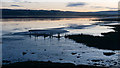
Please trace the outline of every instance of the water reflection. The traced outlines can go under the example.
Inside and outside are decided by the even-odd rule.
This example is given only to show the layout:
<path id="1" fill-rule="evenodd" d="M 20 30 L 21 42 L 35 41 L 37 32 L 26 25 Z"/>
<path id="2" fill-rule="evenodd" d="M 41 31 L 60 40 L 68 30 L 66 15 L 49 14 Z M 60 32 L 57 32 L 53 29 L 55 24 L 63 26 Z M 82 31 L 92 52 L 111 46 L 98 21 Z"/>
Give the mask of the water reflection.
<path id="1" fill-rule="evenodd" d="M 103 63 L 99 62 L 98 63 L 101 67 L 102 65 L 107 66 L 114 65 L 114 61 L 115 63 L 117 60 L 117 58 L 116 58 L 118 54 L 112 55 L 108 57 L 103 54 L 105 52 L 114 52 L 116 51 L 108 50 L 98 49 L 93 47 L 89 47 L 82 43 L 77 43 L 74 41 L 70 39 L 66 38 L 64 38 L 64 36 L 72 34 L 87 34 L 96 35 L 100 35 L 101 33 L 115 31 L 112 29 L 108 29 L 112 27 L 106 26 L 101 26 L 101 22 L 97 23 L 99 21 L 92 21 L 91 18 L 63 18 L 65 19 L 60 19 L 54 20 L 56 19 L 44 20 L 39 20 L 41 19 L 35 20 L 37 19 L 32 20 L 28 19 L 29 20 L 24 20 L 18 19 L 20 20 L 13 19 L 15 20 L 9 19 L 10 20 L 4 19 L 3 24 L 3 51 L 4 55 L 3 56 L 3 60 L 7 60 L 11 62 L 19 62 L 31 60 L 32 61 L 43 61 L 62 62 L 68 62 L 76 64 L 80 64 L 93 65 L 96 63 L 91 61 L 94 60 L 102 60 Z M 37 34 L 29 34 L 29 30 L 38 30 Z M 53 32 L 53 34 L 52 36 L 45 34 L 43 34 L 49 32 Z M 63 34 L 56 33 L 56 32 L 60 32 L 63 31 L 63 33 Z M 67 34 L 66 32 L 65 34 L 63 30 L 68 31 Z M 48 30 L 44 32 L 40 32 L 44 30 Z M 77 53 L 74 55 L 72 55 L 72 53 Z M 64 60 L 60 61 L 62 60 L 58 60 L 62 58 Z M 107 24 L 111 23 L 112 22 L 108 22 Z M 102 25 L 105 24 L 107 23 L 102 23 Z M 43 33 L 42 36 L 41 35 L 40 37 L 41 33 Z M 23 56 L 23 53 L 27 53 L 25 54 Z M 81 56 L 78 58 L 76 57 Z M 109 61 L 111 62 L 106 62 Z M 89 54 L 89 58 L 88 56 Z M 96 23 L 98 24 L 95 24 Z"/>
<path id="2" fill-rule="evenodd" d="M 5 21 L 52 21 L 65 20 L 78 19 L 85 20 L 89 20 L 96 19 L 98 18 L 90 17 L 82 17 L 80 18 L 6 18 L 2 19 L 3 23 Z"/>

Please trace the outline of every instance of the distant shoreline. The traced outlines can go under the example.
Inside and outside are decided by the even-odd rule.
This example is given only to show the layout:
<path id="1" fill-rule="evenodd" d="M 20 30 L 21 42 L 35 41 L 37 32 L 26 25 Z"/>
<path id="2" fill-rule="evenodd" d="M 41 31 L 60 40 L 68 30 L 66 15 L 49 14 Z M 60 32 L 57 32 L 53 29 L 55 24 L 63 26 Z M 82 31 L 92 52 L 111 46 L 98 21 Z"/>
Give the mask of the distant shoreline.
<path id="1" fill-rule="evenodd" d="M 54 17 L 50 16 L 42 17 L 36 17 L 38 16 L 34 17 L 28 16 L 30 17 L 2 17 L 3 19 L 6 18 L 83 18 L 83 17 L 83 16 L 79 16 L 80 17 L 74 16 L 70 16 L 72 17 L 68 16 L 70 17 L 64 17 L 60 16 L 62 17 L 58 16 Z M 87 17 L 89 16 L 84 16 L 84 17 Z"/>
<path id="2" fill-rule="evenodd" d="M 1 17 L 1 19 L 16 18 L 94 18 L 107 17 L 112 17 L 110 16 L 67 16 L 69 17 L 65 16 L 67 17 L 63 16 L 58 16 L 54 17 L 50 16 L 42 17 L 36 17 L 38 16 L 34 17 L 28 16 L 30 17 Z M 93 21 L 103 21 L 101 20 L 106 21 L 108 20 L 101 19 L 97 19 Z"/>
<path id="3" fill-rule="evenodd" d="M 14 9 L 15 10 L 11 9 L 0 9 L 2 12 L 2 18 L 72 18 L 87 17 L 109 17 L 118 16 L 118 11 L 106 11 L 92 12 L 77 12 L 67 11 L 53 10 L 22 10 L 18 9 L 20 10 Z"/>

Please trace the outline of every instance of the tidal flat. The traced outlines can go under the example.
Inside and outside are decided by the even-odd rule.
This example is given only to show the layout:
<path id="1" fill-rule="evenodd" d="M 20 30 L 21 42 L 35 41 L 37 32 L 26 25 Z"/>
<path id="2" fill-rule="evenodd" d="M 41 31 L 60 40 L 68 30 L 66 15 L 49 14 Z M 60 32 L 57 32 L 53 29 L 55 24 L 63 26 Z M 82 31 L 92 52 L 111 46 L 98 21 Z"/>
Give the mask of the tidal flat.
<path id="1" fill-rule="evenodd" d="M 60 67 L 64 65 L 69 68 L 69 66 L 73 66 L 73 68 L 76 68 L 80 66 L 83 66 L 83 68 L 86 66 L 93 68 L 100 67 L 107 67 L 118 67 L 119 65 L 119 46 L 119 22 L 117 21 L 106 21 L 108 22 L 102 21 L 92 21 L 93 19 L 97 19 L 95 18 L 64 18 L 62 19 L 53 19 L 55 20 L 50 19 L 38 20 L 40 19 L 35 20 L 27 19 L 4 19 L 3 22 L 3 46 L 2 44 L 3 50 L 3 68 L 10 67 L 18 65 L 19 66 L 26 65 L 28 68 L 28 63 L 29 63 L 34 66 L 40 64 L 38 67 L 40 67 L 42 63 L 43 65 L 43 67 L 47 64 L 56 68 L 57 64 Z M 33 31 L 32 34 L 30 33 L 31 29 Z M 34 30 L 38 30 L 38 32 L 34 32 Z"/>

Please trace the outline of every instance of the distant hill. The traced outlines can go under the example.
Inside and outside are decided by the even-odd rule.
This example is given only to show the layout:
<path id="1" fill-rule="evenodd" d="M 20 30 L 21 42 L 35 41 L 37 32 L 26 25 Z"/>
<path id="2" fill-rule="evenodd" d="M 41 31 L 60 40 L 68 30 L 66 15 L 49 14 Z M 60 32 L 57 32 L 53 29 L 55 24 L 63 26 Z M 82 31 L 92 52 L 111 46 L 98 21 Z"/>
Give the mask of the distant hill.
<path id="1" fill-rule="evenodd" d="M 14 18 L 21 17 L 19 18 L 23 17 L 27 18 L 28 17 L 73 17 L 88 16 L 118 16 L 118 11 L 107 11 L 93 12 L 78 12 L 66 11 L 52 10 L 29 10 L 17 9 L 0 9 L 1 10 L 2 10 L 2 17 L 5 18 Z"/>

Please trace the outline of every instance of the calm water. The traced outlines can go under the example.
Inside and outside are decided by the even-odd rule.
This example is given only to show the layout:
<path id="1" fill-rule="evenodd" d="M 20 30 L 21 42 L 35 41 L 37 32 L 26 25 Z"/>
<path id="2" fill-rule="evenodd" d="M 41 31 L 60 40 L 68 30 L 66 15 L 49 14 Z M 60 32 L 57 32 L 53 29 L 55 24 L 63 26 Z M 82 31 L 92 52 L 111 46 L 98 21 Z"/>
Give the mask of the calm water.
<path id="1" fill-rule="evenodd" d="M 81 34 L 81 33 L 86 34 L 97 35 L 102 36 L 101 33 L 109 32 L 115 30 L 109 29 L 113 27 L 103 26 L 105 24 L 117 24 L 117 22 L 107 22 L 91 21 L 92 19 L 96 19 L 94 18 L 73 18 L 55 19 L 31 19 L 27 18 L 29 19 L 3 19 L 3 58 L 4 61 L 9 61 L 8 63 L 18 62 L 27 61 L 48 61 L 65 63 L 68 62 L 76 64 L 94 65 L 96 63 L 100 66 L 104 65 L 107 66 L 114 65 L 114 62 L 118 62 L 118 55 L 117 51 L 108 50 L 98 49 L 93 47 L 89 47 L 84 44 L 80 43 L 76 43 L 75 41 L 68 39 L 66 39 L 63 37 L 59 39 L 55 38 L 48 38 L 50 37 L 45 38 L 41 36 L 42 37 L 37 37 L 25 35 L 14 35 L 14 33 L 25 32 L 32 29 L 43 29 L 58 28 L 62 28 L 65 30 L 69 31 L 69 32 L 65 34 Z M 116 54 L 111 56 L 107 56 L 103 55 L 103 52 L 115 52 Z M 100 62 L 94 62 L 91 60 L 103 60 Z M 75 55 L 71 54 L 73 53 L 77 53 Z M 3 62 L 4 64 L 7 62 Z M 63 35 L 65 35 L 64 34 L 60 34 Z M 110 62 L 107 62 L 108 61 Z"/>
<path id="2" fill-rule="evenodd" d="M 83 33 L 87 34 L 100 35 L 100 33 L 109 32 L 114 30 L 109 29 L 107 29 L 111 27 L 100 26 L 101 24 L 99 25 L 99 23 L 97 21 L 91 21 L 92 19 L 96 19 L 94 18 L 66 18 L 68 19 L 64 18 L 66 19 L 3 19 L 3 34 L 5 34 L 19 32 L 27 31 L 31 29 L 44 29 L 55 28 L 59 28 L 66 27 L 65 30 L 68 30 L 70 34 L 74 34 L 79 33 L 77 34 Z M 98 23 L 98 25 L 96 25 L 97 23 Z"/>

